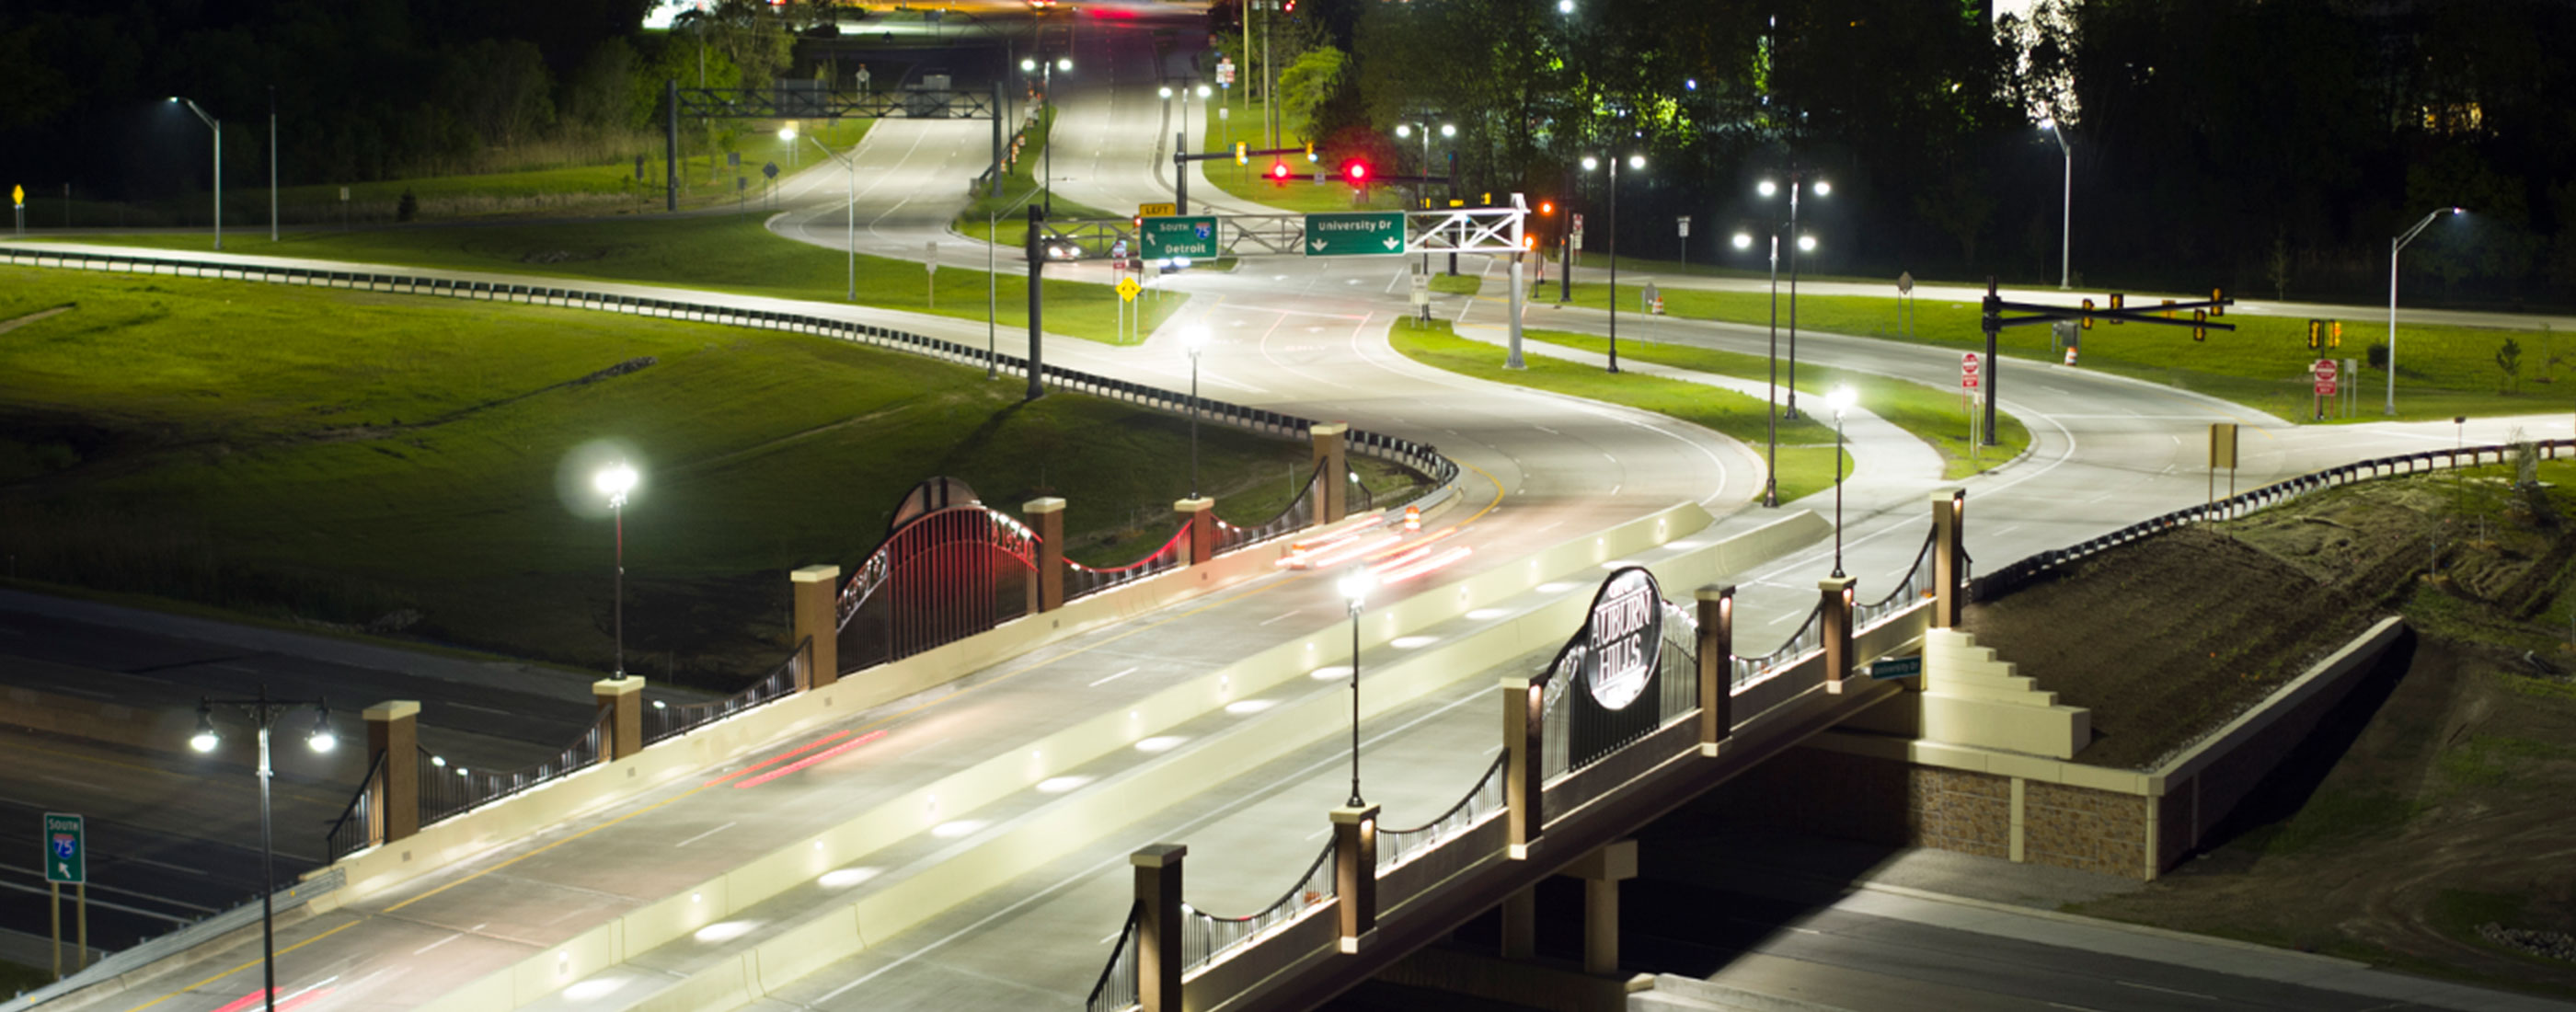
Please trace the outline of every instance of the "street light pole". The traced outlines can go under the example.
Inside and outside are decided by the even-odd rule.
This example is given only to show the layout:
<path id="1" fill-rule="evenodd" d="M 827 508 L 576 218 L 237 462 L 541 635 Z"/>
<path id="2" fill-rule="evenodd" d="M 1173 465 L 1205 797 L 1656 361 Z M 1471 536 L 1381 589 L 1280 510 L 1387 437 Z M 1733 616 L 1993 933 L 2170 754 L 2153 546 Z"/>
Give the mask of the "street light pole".
<path id="1" fill-rule="evenodd" d="M 219 119 L 213 117 L 192 100 L 172 95 L 170 102 L 182 103 L 210 128 L 214 136 L 213 176 L 214 180 L 213 220 L 214 234 L 214 250 L 222 251 L 222 137 Z"/>
<path id="2" fill-rule="evenodd" d="M 317 713 L 314 730 L 308 735 L 307 744 L 315 752 L 330 752 L 337 743 L 330 725 L 327 701 L 273 700 L 267 696 L 262 682 L 255 697 L 248 699 L 201 698 L 198 727 L 189 744 L 200 753 L 211 752 L 221 740 L 214 726 L 212 711 L 216 705 L 239 707 L 251 716 L 256 727 L 257 773 L 260 789 L 260 821 L 263 887 L 261 891 L 262 923 L 263 1002 L 267 1012 L 275 1012 L 277 1005 L 273 913 L 274 874 L 271 823 L 271 781 L 273 777 L 270 747 L 270 729 L 281 712 L 310 705 Z"/>
<path id="3" fill-rule="evenodd" d="M 1191 480 L 1190 498 L 1194 500 L 1200 498 L 1198 437 L 1200 411 L 1198 377 L 1200 356 L 1208 336 L 1205 328 L 1193 327 L 1183 336 L 1191 364 L 1190 410 Z"/>
<path id="4" fill-rule="evenodd" d="M 2387 375 L 2387 390 L 2384 414 L 2391 416 L 2395 414 L 2394 400 L 2396 320 L 2399 252 L 2436 219 L 2445 213 L 2457 215 L 2465 212 L 2459 207 L 2438 208 L 2429 213 L 2406 232 L 2392 240 L 2391 255 L 2388 344 L 2386 357 Z"/>
<path id="5" fill-rule="evenodd" d="M 833 152 L 818 139 L 807 135 L 808 139 L 827 155 L 844 165 L 847 172 L 847 200 L 845 204 L 845 242 L 847 249 L 847 290 L 845 296 L 846 301 L 855 301 L 855 191 L 856 169 L 854 157 Z"/>
<path id="6" fill-rule="evenodd" d="M 1618 256 L 1615 231 L 1618 193 L 1619 158 L 1614 155 L 1608 159 L 1609 205 L 1608 219 L 1610 255 L 1609 279 L 1608 372 L 1619 373 L 1616 342 L 1616 324 L 1619 299 L 1617 282 Z M 1642 168 L 1644 163 L 1643 155 L 1631 155 L 1626 160 L 1631 168 Z M 1581 163 L 1588 172 L 1599 165 L 1599 160 L 1587 154 Z"/>
<path id="7" fill-rule="evenodd" d="M 1770 303 L 1769 324 L 1769 375 L 1766 388 L 1766 475 L 1763 506 L 1777 507 L 1776 475 L 1778 375 L 1778 289 L 1779 233 L 1776 227 L 1771 232 L 1769 244 Z M 1737 233 L 1732 240 L 1737 249 L 1748 249 L 1752 241 L 1749 234 Z"/>
<path id="8" fill-rule="evenodd" d="M 2048 131 L 2060 146 L 2065 159 L 2064 170 L 2063 222 L 2061 232 L 2061 290 L 2068 290 L 2071 286 L 2071 147 L 2065 136 L 2062 125 L 2052 118 L 2041 121 L 2041 129 Z"/>
<path id="9" fill-rule="evenodd" d="M 631 465 L 621 462 L 598 473 L 593 481 L 597 489 L 608 495 L 615 523 L 616 560 L 613 599 L 614 631 L 616 646 L 614 676 L 623 679 L 622 596 L 623 560 L 622 508 L 639 477 Z"/>
<path id="10" fill-rule="evenodd" d="M 1843 422 L 1846 411 L 1855 400 L 1855 394 L 1849 386 L 1838 386 L 1828 394 L 1828 403 L 1834 415 L 1836 438 L 1834 449 L 1836 465 L 1835 490 L 1836 499 L 1835 528 L 1835 552 L 1832 578 L 1844 578 L 1842 513 L 1843 499 L 1843 463 L 1844 449 Z"/>
<path id="11" fill-rule="evenodd" d="M 1338 588 L 1346 599 L 1351 620 L 1352 644 L 1350 687 L 1352 703 L 1351 766 L 1352 778 L 1349 808 L 1364 807 L 1360 784 L 1360 707 L 1359 702 L 1360 620 L 1366 595 L 1374 585 L 1374 579 L 1364 565 L 1355 568 L 1339 582 Z"/>
<path id="12" fill-rule="evenodd" d="M 271 190 L 271 240 L 274 244 L 279 238 L 279 204 L 277 147 L 277 117 L 275 103 L 275 86 L 268 87 L 269 107 L 269 163 Z"/>

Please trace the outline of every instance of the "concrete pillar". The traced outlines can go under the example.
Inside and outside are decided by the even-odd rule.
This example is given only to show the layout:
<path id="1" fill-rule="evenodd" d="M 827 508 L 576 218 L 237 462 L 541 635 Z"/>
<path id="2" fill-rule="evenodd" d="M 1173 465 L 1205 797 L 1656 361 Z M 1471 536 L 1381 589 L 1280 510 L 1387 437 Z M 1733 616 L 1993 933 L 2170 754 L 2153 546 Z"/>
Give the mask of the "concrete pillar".
<path id="1" fill-rule="evenodd" d="M 1963 593 L 1960 584 L 1964 559 L 1963 525 L 1964 519 L 1964 489 L 1930 494 L 1934 530 L 1933 579 L 1936 600 L 1930 623 L 1931 628 L 1953 628 L 1960 622 Z"/>
<path id="2" fill-rule="evenodd" d="M 1334 845 L 1335 884 L 1338 902 L 1339 946 L 1343 953 L 1357 953 L 1365 939 L 1373 934 L 1376 926 L 1376 888 L 1377 822 L 1380 806 L 1370 805 L 1361 807 L 1337 807 L 1330 812 Z"/>
<path id="3" fill-rule="evenodd" d="M 1828 692 L 1843 693 L 1852 669 L 1852 624 L 1856 579 L 1849 577 L 1835 577 L 1819 581 L 1819 587 L 1822 600 L 1821 631 L 1826 669 L 1823 679 Z"/>
<path id="4" fill-rule="evenodd" d="M 1507 896 L 1500 908 L 1501 932 L 1500 955 L 1506 959 L 1531 959 L 1535 953 L 1536 909 L 1535 886 L 1522 889 Z"/>
<path id="5" fill-rule="evenodd" d="M 1637 843 L 1632 839 L 1610 844 L 1578 861 L 1566 872 L 1584 881 L 1584 972 L 1596 976 L 1614 974 L 1618 968 L 1619 932 L 1618 883 L 1637 877 Z"/>
<path id="6" fill-rule="evenodd" d="M 1063 512 L 1066 501 L 1057 497 L 1042 497 L 1023 504 L 1023 517 L 1037 537 L 1034 611 L 1041 613 L 1060 609 L 1064 602 Z"/>
<path id="7" fill-rule="evenodd" d="M 415 701 L 388 701 L 364 709 L 371 764 L 375 755 L 385 756 L 380 778 L 366 785 L 371 813 L 368 840 L 374 844 L 391 843 L 417 834 L 420 822 L 418 794 L 419 761 L 416 722 L 421 705 Z"/>
<path id="8" fill-rule="evenodd" d="M 809 691 L 829 686 L 837 680 L 838 607 L 837 596 L 840 571 L 836 565 L 815 565 L 792 570 L 793 613 L 792 640 L 808 645 L 797 687 L 799 691 Z"/>
<path id="9" fill-rule="evenodd" d="M 1731 699 L 1732 606 L 1735 586 L 1699 588 L 1696 592 L 1698 629 L 1696 645 L 1698 690 L 1701 708 L 1699 742 L 1701 754 L 1710 757 L 1717 755 L 1719 746 L 1731 733 L 1732 712 Z"/>
<path id="10" fill-rule="evenodd" d="M 1543 829 L 1542 749 L 1544 686 L 1534 684 L 1528 676 L 1508 676 L 1502 679 L 1503 731 L 1506 758 L 1503 772 L 1505 781 L 1507 853 L 1512 860 L 1525 860 Z"/>
<path id="11" fill-rule="evenodd" d="M 621 679 L 604 679 L 592 683 L 594 698 L 598 704 L 611 710 L 607 718 L 608 733 L 603 744 L 604 759 L 608 761 L 622 760 L 640 751 L 643 746 L 641 719 L 643 677 L 629 676 Z"/>
<path id="12" fill-rule="evenodd" d="M 1178 500 L 1173 504 L 1176 515 L 1189 531 L 1184 543 L 1187 565 L 1200 565 L 1213 560 L 1217 534 L 1212 498 L 1202 497 Z"/>
<path id="13" fill-rule="evenodd" d="M 1179 1012 L 1183 1007 L 1182 974 L 1184 968 L 1182 902 L 1184 844 L 1153 844 L 1131 853 L 1138 914 L 1138 977 L 1140 1005 L 1145 1012 Z"/>
<path id="14" fill-rule="evenodd" d="M 1310 425 L 1310 433 L 1313 449 L 1313 462 L 1318 472 L 1315 482 L 1315 523 L 1319 525 L 1339 522 L 1347 515 L 1348 471 L 1345 448 L 1347 427 L 1345 423 L 1336 422 Z"/>

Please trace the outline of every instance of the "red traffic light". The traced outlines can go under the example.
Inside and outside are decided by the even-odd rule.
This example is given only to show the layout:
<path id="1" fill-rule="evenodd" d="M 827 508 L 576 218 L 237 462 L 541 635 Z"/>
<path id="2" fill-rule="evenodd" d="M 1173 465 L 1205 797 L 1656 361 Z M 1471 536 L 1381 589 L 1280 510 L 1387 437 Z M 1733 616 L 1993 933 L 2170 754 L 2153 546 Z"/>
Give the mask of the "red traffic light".
<path id="1" fill-rule="evenodd" d="M 1344 166 L 1343 174 L 1346 180 L 1355 183 L 1364 183 L 1368 176 L 1369 170 L 1365 162 L 1351 161 Z"/>
<path id="2" fill-rule="evenodd" d="M 1289 177 L 1288 167 L 1282 162 L 1274 161 L 1268 172 L 1269 176 L 1275 181 L 1284 183 Z"/>
<path id="3" fill-rule="evenodd" d="M 1552 215 L 1554 208 L 1553 201 L 1542 201 L 1538 212 L 1543 216 Z"/>

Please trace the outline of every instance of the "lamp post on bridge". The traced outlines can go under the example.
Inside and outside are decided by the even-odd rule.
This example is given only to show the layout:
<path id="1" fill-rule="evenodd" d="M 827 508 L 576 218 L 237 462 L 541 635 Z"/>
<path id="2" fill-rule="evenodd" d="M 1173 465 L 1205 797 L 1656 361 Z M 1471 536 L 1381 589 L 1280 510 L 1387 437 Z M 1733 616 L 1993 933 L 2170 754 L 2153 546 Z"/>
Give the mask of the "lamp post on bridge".
<path id="1" fill-rule="evenodd" d="M 1352 707 L 1351 768 L 1352 778 L 1348 807 L 1359 808 L 1364 806 L 1360 783 L 1360 715 L 1359 692 L 1360 652 L 1360 620 L 1366 596 L 1375 584 L 1374 578 L 1364 566 L 1357 566 L 1338 582 L 1338 589 L 1346 600 L 1351 621 L 1352 638 L 1351 677 L 1350 683 Z"/>
<path id="2" fill-rule="evenodd" d="M 336 745 L 326 701 L 318 698 L 311 700 L 286 700 L 267 697 L 264 682 L 250 699 L 201 698 L 198 726 L 188 743 L 197 752 L 210 753 L 221 741 L 213 719 L 213 709 L 218 706 L 238 707 L 251 718 L 256 728 L 257 754 L 256 774 L 259 782 L 262 871 L 261 909 L 262 927 L 263 1000 L 266 1012 L 276 1012 L 277 1002 L 272 896 L 274 892 L 273 852 L 271 829 L 271 782 L 273 778 L 270 747 L 270 728 L 287 711 L 309 706 L 316 712 L 315 722 L 306 743 L 316 753 L 329 753 Z"/>
<path id="3" fill-rule="evenodd" d="M 616 560 L 613 599 L 614 631 L 616 646 L 614 676 L 621 679 L 625 677 L 623 666 L 622 609 L 623 554 L 622 511 L 630 491 L 638 484 L 639 476 L 629 464 L 620 462 L 598 473 L 594 479 L 595 488 L 606 495 L 615 520 Z"/>

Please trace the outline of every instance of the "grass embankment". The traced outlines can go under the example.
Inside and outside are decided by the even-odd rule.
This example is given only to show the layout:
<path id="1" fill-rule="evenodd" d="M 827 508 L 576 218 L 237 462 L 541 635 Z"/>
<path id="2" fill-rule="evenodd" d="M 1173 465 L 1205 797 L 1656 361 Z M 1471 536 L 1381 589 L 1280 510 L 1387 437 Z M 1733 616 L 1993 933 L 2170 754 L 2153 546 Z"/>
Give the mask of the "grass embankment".
<path id="1" fill-rule="evenodd" d="M 2307 602 L 2267 596 L 2278 629 L 2401 613 L 2419 637 L 2398 670 L 2367 677 L 2220 828 L 2206 851 L 2143 890 L 2082 905 L 2083 913 L 2348 957 L 2416 973 L 2576 997 L 2576 966 L 2511 943 L 2509 932 L 2576 934 L 2576 899 L 2568 895 L 2560 840 L 2576 808 L 2576 640 L 2576 549 L 2566 526 L 2576 515 L 2576 462 L 2540 463 L 2537 488 L 2515 489 L 2509 467 L 2381 481 L 2321 493 L 2211 530 L 2326 592 Z M 2247 599 L 2219 581 L 2165 594 L 2125 566 L 2106 594 L 2122 599 L 2123 614 L 2164 614 L 2163 598 Z M 2169 685 L 2190 670 L 2130 657 L 2099 640 L 2076 648 L 2130 669 L 2141 685 Z M 2315 658 L 2294 655 L 2277 670 L 2248 670 L 2257 694 Z M 2204 627 L 2190 615 L 2175 615 L 2149 635 L 2173 639 Z M 2044 688 L 2057 689 L 2050 667 L 2016 656 Z M 2123 551 L 2156 552 L 2162 537 Z"/>
<path id="2" fill-rule="evenodd" d="M 2008 462 L 2028 449 L 2030 438 L 2027 428 L 2009 413 L 1997 409 L 1997 445 L 1991 448 L 1972 445 L 1968 438 L 1968 419 L 1960 398 L 1953 392 L 1875 374 L 1843 371 L 1810 363 L 1801 370 L 1799 390 L 1809 397 L 1808 412 L 1821 411 L 1826 393 L 1839 384 L 1852 387 L 1859 405 L 1931 445 L 1942 456 L 1945 479 L 1965 478 Z M 1631 338 L 1619 350 L 1625 359 L 1705 373 L 1749 379 L 1765 379 L 1769 363 L 1764 357 Z M 1607 355 L 1607 338 L 1566 332 L 1524 329 L 1526 339 Z M 1830 416 L 1817 420 L 1820 428 L 1830 425 Z"/>
<path id="3" fill-rule="evenodd" d="M 2364 359 L 2374 331 L 2357 321 L 2346 321 L 2344 347 L 2320 350 L 2306 348 L 2306 320 L 2238 314 L 2216 321 L 2237 326 L 2236 332 L 2211 331 L 2204 342 L 2194 342 L 2187 327 L 2100 323 L 2080 336 L 2082 366 L 2217 396 L 2295 421 L 2312 418 L 2310 366 L 2319 357 Z M 2544 332 L 2425 325 L 2400 328 L 2398 394 L 2400 418 L 2419 419 L 2564 411 L 2576 404 L 2576 341 Z M 1798 298 L 1798 323 L 1804 329 L 1982 351 L 1981 307 L 1972 302 L 1915 300 L 1909 326 L 1901 324 L 1899 302 L 1889 297 L 1809 295 Z M 1757 324 L 1771 319 L 1769 292 L 1721 292 L 1663 288 L 1667 312 L 1677 317 Z M 2018 358 L 2060 363 L 2048 327 L 2006 328 L 1997 340 L 1999 353 Z M 2380 420 L 2387 373 L 2366 364 L 2362 368 L 2363 409 L 2356 421 Z M 2508 338 L 2520 345 L 2520 392 L 2509 393 L 2496 357 Z M 1577 282 L 1573 304 L 1606 310 L 1609 286 Z M 1553 275 L 1530 296 L 1554 298 Z M 1642 276 L 1622 283 L 1623 299 L 1648 280 Z"/>
<path id="4" fill-rule="evenodd" d="M 1631 373 L 1612 375 L 1600 369 L 1524 350 L 1525 370 L 1507 370 L 1493 345 L 1456 336 L 1449 322 L 1436 320 L 1426 323 L 1408 317 L 1397 321 L 1389 332 L 1392 346 L 1408 358 L 1461 375 L 1646 410 L 1704 427 L 1756 446 L 1765 443 L 1765 410 L 1760 400 L 1698 384 Z M 1777 491 L 1782 503 L 1832 488 L 1837 464 L 1833 430 L 1810 417 L 1780 422 Z"/>
<path id="5" fill-rule="evenodd" d="M 1023 404 L 1019 381 L 986 382 L 979 371 L 831 340 L 578 311 L 210 281 L 0 268 L 0 322 L 67 305 L 71 310 L 20 324 L 0 338 L 0 543 L 25 583 L 150 596 L 278 620 L 394 630 L 411 637 L 595 669 L 610 656 L 611 526 L 589 481 L 586 446 L 622 444 L 645 475 L 625 515 L 627 640 L 638 670 L 725 689 L 778 655 L 789 568 L 826 561 L 854 568 L 876 544 L 902 492 L 931 475 L 958 476 L 1007 512 L 1041 494 L 1068 499 L 1071 555 L 1096 564 L 1128 562 L 1131 543 L 1170 533 L 1170 502 L 1189 492 L 1187 419 L 1066 393 Z M 1208 425 L 1201 436 L 1203 483 L 1234 522 L 1259 523 L 1287 502 L 1285 472 L 1306 467 L 1309 448 Z"/>
<path id="6" fill-rule="evenodd" d="M 1204 177 L 1232 197 L 1292 212 L 1315 213 L 1359 210 L 1399 210 L 1409 206 L 1409 187 L 1372 185 L 1360 189 L 1342 181 L 1314 182 L 1316 170 L 1339 173 L 1341 166 L 1332 153 L 1317 149 L 1322 161 L 1309 163 L 1302 151 L 1278 156 L 1250 156 L 1246 165 L 1235 165 L 1230 156 L 1239 142 L 1252 151 L 1272 148 L 1264 120 L 1267 104 L 1236 99 L 1225 119 L 1210 115 L 1204 132 L 1205 153 L 1226 153 L 1229 157 L 1200 163 Z M 1282 112 L 1277 148 L 1301 148 L 1307 139 L 1308 123 Z M 1285 184 L 1272 182 L 1265 176 L 1274 159 L 1286 164 L 1291 176 Z M 1389 166 L 1371 166 L 1380 171 L 1389 171 Z"/>
<path id="7" fill-rule="evenodd" d="M 847 253 L 778 237 L 757 220 L 732 216 L 694 216 L 328 233 L 290 233 L 273 245 L 263 237 L 229 240 L 226 252 L 668 285 L 752 295 L 830 302 L 843 302 L 850 283 Z M 987 273 L 949 266 L 929 276 L 920 262 L 860 255 L 856 266 L 859 304 L 979 321 L 987 318 Z M 1045 280 L 1045 319 L 1048 332 L 1117 344 L 1118 295 L 1107 285 Z M 1024 277 L 998 273 L 992 298 L 999 327 L 1026 329 L 1027 282 Z M 210 250 L 211 237 L 191 234 L 96 237 L 93 242 L 192 251 Z M 1176 298 L 1148 303 L 1146 334 L 1181 304 Z"/>

